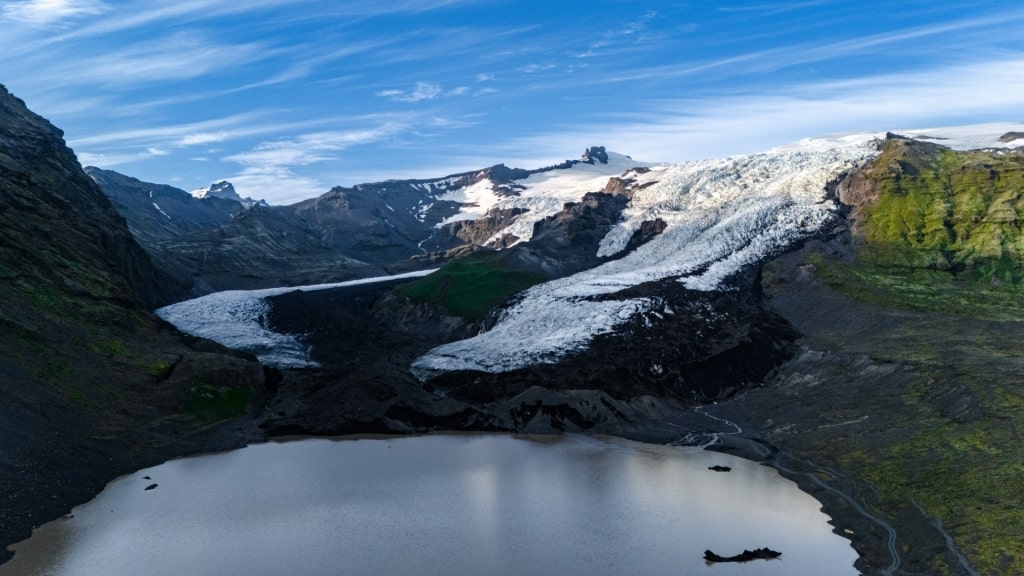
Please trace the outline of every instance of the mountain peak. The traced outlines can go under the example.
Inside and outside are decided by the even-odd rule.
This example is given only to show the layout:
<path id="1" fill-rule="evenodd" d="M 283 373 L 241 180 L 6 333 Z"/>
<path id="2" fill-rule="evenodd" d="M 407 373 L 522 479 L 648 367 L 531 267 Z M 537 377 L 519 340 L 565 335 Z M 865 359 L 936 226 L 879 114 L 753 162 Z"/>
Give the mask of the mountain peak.
<path id="1" fill-rule="evenodd" d="M 250 208 L 255 205 L 266 205 L 266 200 L 254 200 L 248 197 L 242 198 L 237 192 L 232 184 L 226 180 L 221 180 L 206 187 L 197 189 L 190 192 L 190 195 L 197 199 L 214 198 L 220 198 L 237 201 L 247 208 Z"/>
<path id="2" fill-rule="evenodd" d="M 607 164 L 609 158 L 605 147 L 601 146 L 594 146 L 587 149 L 583 154 L 581 158 L 584 163 L 593 164 L 599 163 L 602 164 Z"/>
<path id="3" fill-rule="evenodd" d="M 197 189 L 190 192 L 191 196 L 200 199 L 211 197 L 224 198 L 234 200 L 241 202 L 242 200 L 231 183 L 225 180 L 221 180 L 206 187 Z"/>

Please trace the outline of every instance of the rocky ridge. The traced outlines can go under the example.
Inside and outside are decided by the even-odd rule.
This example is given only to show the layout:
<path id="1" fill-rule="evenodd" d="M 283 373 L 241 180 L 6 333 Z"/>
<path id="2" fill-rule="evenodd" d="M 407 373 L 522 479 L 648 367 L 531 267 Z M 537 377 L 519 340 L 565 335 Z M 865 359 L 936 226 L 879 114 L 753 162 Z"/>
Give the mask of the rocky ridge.
<path id="1" fill-rule="evenodd" d="M 90 499 L 114 476 L 185 453 L 242 445 L 251 435 L 246 424 L 225 427 L 213 425 L 223 413 L 242 414 L 268 392 L 265 370 L 251 358 L 183 335 L 148 312 L 148 308 L 182 297 L 171 280 L 156 268 L 95 182 L 83 171 L 59 131 L 0 86 L 0 374 L 0 543 L 9 544 L 27 537 L 32 527 L 65 514 L 72 506 Z M 234 404 L 223 402 L 227 397 L 242 399 Z"/>
<path id="2" fill-rule="evenodd" d="M 531 204 L 531 189 L 537 186 L 550 188 L 562 178 L 586 179 L 622 171 L 616 165 L 609 166 L 609 155 L 601 146 L 587 149 L 581 159 L 533 170 L 509 168 L 501 164 L 481 170 L 425 180 L 398 180 L 334 188 L 318 197 L 281 207 L 255 203 L 243 213 L 232 202 L 247 204 L 226 181 L 192 192 L 196 198 L 183 197 L 177 189 L 146 183 L 113 172 L 90 168 L 90 172 L 129 222 L 140 243 L 180 282 L 190 285 L 193 295 L 228 289 L 324 283 L 418 269 L 447 258 L 448 252 L 474 246 L 506 247 L 529 238 L 534 222 L 559 212 L 562 203 L 547 202 L 538 207 Z M 514 233 L 504 232 L 513 225 L 524 229 Z M 571 193 L 565 201 L 580 200 Z M 193 210 L 191 218 L 183 210 Z"/>

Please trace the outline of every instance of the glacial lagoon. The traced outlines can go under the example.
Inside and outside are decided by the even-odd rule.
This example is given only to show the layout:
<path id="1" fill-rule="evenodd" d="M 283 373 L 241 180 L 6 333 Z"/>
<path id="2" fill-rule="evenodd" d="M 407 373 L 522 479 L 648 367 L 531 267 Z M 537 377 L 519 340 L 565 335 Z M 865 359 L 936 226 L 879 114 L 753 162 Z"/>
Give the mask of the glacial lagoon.
<path id="1" fill-rule="evenodd" d="M 817 501 L 771 469 L 746 460 L 694 448 L 659 446 L 617 439 L 580 436 L 545 437 L 486 434 L 462 434 L 391 438 L 300 439 L 255 445 L 234 451 L 175 460 L 116 479 L 96 499 L 75 509 L 71 517 L 43 525 L 27 540 L 14 546 L 15 558 L 0 568 L 0 576 L 361 575 L 673 575 L 854 575 L 856 555 L 847 540 L 834 534 Z M 760 546 L 783 552 L 781 558 L 737 564 L 708 564 L 702 559 L 705 548 L 726 556 Z M 715 465 L 732 467 L 730 473 L 708 470 Z"/>

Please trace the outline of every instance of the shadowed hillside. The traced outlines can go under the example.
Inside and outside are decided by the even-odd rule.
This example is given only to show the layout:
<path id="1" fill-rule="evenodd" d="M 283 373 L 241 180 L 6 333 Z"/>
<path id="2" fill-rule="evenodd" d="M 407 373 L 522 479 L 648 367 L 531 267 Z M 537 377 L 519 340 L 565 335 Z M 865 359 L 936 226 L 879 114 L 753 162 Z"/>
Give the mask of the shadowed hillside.
<path id="1" fill-rule="evenodd" d="M 180 296 L 180 288 L 155 268 L 96 184 L 84 173 L 57 129 L 0 86 L 0 411 L 0 542 L 8 544 L 28 536 L 32 527 L 66 512 L 71 506 L 88 499 L 116 475 L 184 452 L 238 444 L 245 435 L 223 436 L 212 423 L 244 412 L 247 401 L 259 401 L 264 389 L 264 370 L 253 360 L 205 342 L 188 339 L 146 310 Z"/>

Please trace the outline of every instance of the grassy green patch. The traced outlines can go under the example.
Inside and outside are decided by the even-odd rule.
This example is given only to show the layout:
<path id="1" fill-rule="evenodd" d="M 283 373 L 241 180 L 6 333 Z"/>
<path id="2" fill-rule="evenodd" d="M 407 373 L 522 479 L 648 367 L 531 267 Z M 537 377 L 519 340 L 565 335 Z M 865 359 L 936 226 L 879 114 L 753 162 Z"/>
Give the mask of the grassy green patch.
<path id="1" fill-rule="evenodd" d="M 159 380 L 164 380 L 168 378 L 173 371 L 173 365 L 163 360 L 158 360 L 150 363 L 145 366 L 145 372 Z"/>
<path id="2" fill-rule="evenodd" d="M 940 270 L 882 266 L 867 262 L 848 262 L 815 255 L 810 259 L 815 266 L 817 275 L 834 289 L 856 299 L 887 307 L 923 311 L 934 311 L 968 316 L 983 319 L 1010 321 L 1024 320 L 1024 289 L 1016 284 L 997 284 L 975 277 L 964 277 Z"/>
<path id="3" fill-rule="evenodd" d="M 1005 413 L 993 419 L 987 418 L 971 424 L 935 421 L 922 428 L 915 438 L 892 447 L 888 454 L 872 465 L 864 468 L 864 474 L 894 506 L 899 501 L 911 500 L 936 517 L 957 536 L 957 542 L 982 574 L 1004 573 L 998 567 L 1005 558 L 1016 558 L 1016 567 L 1024 557 L 1024 542 L 1018 536 L 1024 533 L 1024 453 L 1021 447 L 1024 436 L 1011 427 L 999 426 L 999 418 L 1011 415 Z"/>
<path id="4" fill-rule="evenodd" d="M 1024 155 L 977 152 L 960 152 L 890 139 L 881 155 L 862 174 L 878 190 L 877 200 L 857 208 L 861 241 L 856 262 L 817 259 L 818 273 L 828 284 L 852 297 L 884 306 L 917 310 L 950 312 L 985 319 L 1024 320 Z"/>
<path id="5" fill-rule="evenodd" d="M 499 252 L 477 252 L 448 263 L 435 273 L 396 288 L 395 293 L 414 301 L 434 304 L 444 309 L 447 313 L 473 321 L 480 319 L 493 307 L 504 302 L 515 293 L 546 280 L 544 276 L 538 273 L 517 268 L 507 264 Z"/>
<path id="6" fill-rule="evenodd" d="M 115 339 L 106 339 L 92 343 L 90 347 L 92 351 L 99 355 L 109 358 L 125 356 L 128 353 L 127 346 L 123 341 Z"/>
<path id="7" fill-rule="evenodd" d="M 239 416 L 245 413 L 246 407 L 254 392 L 249 388 L 237 386 L 229 387 L 222 387 L 214 385 L 202 380 L 194 380 L 185 407 L 187 412 L 204 421 L 214 421 Z"/>

